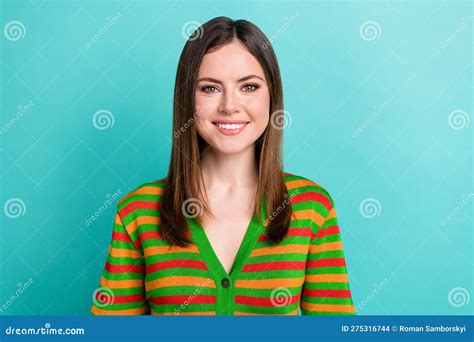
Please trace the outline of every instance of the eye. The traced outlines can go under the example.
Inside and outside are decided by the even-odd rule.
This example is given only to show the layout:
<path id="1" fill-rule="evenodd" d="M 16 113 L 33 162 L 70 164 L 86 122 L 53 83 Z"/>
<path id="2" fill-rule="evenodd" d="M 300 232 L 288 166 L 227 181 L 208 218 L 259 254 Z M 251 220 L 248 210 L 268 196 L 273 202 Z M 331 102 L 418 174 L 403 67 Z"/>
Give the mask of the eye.
<path id="1" fill-rule="evenodd" d="M 250 91 L 251 92 L 256 90 L 260 87 L 256 84 L 247 84 L 243 87 L 246 91 Z"/>
<path id="2" fill-rule="evenodd" d="M 205 93 L 213 93 L 219 90 L 216 87 L 212 86 L 202 86 L 201 88 L 200 86 L 200 91 L 204 92 Z"/>

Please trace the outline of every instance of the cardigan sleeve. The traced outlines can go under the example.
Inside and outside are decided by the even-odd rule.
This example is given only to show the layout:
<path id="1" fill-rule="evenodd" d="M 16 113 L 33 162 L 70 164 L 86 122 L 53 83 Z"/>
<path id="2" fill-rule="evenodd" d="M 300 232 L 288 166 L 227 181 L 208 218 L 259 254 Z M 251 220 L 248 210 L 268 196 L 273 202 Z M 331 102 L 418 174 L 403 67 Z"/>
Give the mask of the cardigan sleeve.
<path id="1" fill-rule="evenodd" d="M 333 200 L 329 194 L 327 194 L 328 198 L 327 217 L 321 216 L 315 209 L 312 229 L 312 233 L 307 262 L 306 267 L 305 279 L 302 292 L 301 307 L 301 311 L 302 315 L 356 315 L 349 285 L 346 265 L 336 211 Z"/>
<path id="2" fill-rule="evenodd" d="M 110 244 L 104 269 L 101 276 L 99 286 L 93 293 L 93 303 L 90 312 L 93 315 L 140 315 L 149 314 L 149 305 L 145 298 L 144 277 L 145 279 L 145 265 L 142 251 L 135 246 L 126 228 L 118 211 L 116 212 L 112 235 L 112 239 Z"/>

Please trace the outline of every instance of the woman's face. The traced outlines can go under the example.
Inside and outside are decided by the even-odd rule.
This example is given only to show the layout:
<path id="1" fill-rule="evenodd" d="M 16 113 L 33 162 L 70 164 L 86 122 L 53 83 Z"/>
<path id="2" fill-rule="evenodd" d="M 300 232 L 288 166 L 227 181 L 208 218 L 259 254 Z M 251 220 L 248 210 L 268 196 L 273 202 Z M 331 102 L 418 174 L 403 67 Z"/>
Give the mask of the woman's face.
<path id="1" fill-rule="evenodd" d="M 229 154 L 238 153 L 254 145 L 255 141 L 262 135 L 268 125 L 270 105 L 270 96 L 266 79 L 262 68 L 257 60 L 240 41 L 236 40 L 208 53 L 204 57 L 198 73 L 198 80 L 195 93 L 196 127 L 199 135 L 214 149 L 219 152 Z"/>

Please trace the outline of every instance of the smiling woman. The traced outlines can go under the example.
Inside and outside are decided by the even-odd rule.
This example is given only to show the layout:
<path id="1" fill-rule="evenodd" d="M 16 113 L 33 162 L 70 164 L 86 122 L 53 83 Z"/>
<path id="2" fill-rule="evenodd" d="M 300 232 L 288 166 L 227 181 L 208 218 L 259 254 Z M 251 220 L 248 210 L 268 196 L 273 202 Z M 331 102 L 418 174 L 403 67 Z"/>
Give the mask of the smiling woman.
<path id="1" fill-rule="evenodd" d="M 158 180 L 143 184 L 119 200 L 108 258 L 94 300 L 91 312 L 97 315 L 136 315 L 143 314 L 166 315 L 296 315 L 300 312 L 305 315 L 355 314 L 334 202 L 325 188 L 306 178 L 282 171 L 283 96 L 278 63 L 270 42 L 255 25 L 247 21 L 218 17 L 204 24 L 188 39 L 181 55 L 176 77 L 173 128 L 175 132 L 168 175 Z"/>

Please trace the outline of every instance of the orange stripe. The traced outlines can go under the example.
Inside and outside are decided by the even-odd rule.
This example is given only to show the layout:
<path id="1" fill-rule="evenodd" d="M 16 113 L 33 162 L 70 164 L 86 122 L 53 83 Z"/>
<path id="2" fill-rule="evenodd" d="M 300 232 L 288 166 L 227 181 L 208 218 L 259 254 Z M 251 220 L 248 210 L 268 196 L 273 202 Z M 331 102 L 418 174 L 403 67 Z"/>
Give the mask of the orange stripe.
<path id="1" fill-rule="evenodd" d="M 203 311 L 201 312 L 181 312 L 177 313 L 173 312 L 153 312 L 152 315 L 160 315 L 167 316 L 171 315 L 182 316 L 215 316 L 217 312 L 213 311 Z"/>
<path id="2" fill-rule="evenodd" d="M 308 246 L 309 245 L 299 244 L 288 244 L 290 245 L 276 246 L 266 247 L 253 250 L 253 251 L 250 256 L 251 257 L 259 256 L 263 255 L 280 254 L 291 253 L 295 253 L 306 254 Z"/>
<path id="3" fill-rule="evenodd" d="M 118 203 L 119 204 L 128 198 L 129 198 L 135 195 L 148 195 L 146 194 L 153 195 L 158 195 L 162 194 L 164 188 L 160 188 L 151 186 L 145 186 L 131 192 L 122 198 Z"/>
<path id="4" fill-rule="evenodd" d="M 333 207 L 328 214 L 327 219 L 328 220 L 333 218 L 336 217 L 336 211 L 334 207 Z"/>
<path id="5" fill-rule="evenodd" d="M 137 259 L 141 257 L 139 253 L 135 250 L 125 249 L 109 247 L 109 253 L 112 257 L 117 258 L 137 258 Z"/>
<path id="6" fill-rule="evenodd" d="M 234 311 L 234 315 L 237 316 L 255 316 L 260 314 L 254 313 L 241 312 L 239 311 Z"/>
<path id="7" fill-rule="evenodd" d="M 299 308 L 296 309 L 288 314 L 289 315 L 298 315 L 299 311 Z"/>
<path id="8" fill-rule="evenodd" d="M 95 315 L 108 315 L 112 316 L 125 315 L 141 315 L 146 313 L 147 309 L 147 307 L 142 307 L 134 309 L 124 310 L 104 310 L 99 308 L 95 306 L 93 306 L 91 310 Z"/>
<path id="9" fill-rule="evenodd" d="M 153 289 L 165 287 L 182 286 L 190 286 L 210 288 L 216 288 L 215 282 L 211 278 L 188 276 L 170 276 L 153 280 L 146 283 L 148 291 Z"/>
<path id="10" fill-rule="evenodd" d="M 283 316 L 294 315 L 298 315 L 298 313 L 299 309 L 297 307 L 297 309 L 289 313 L 285 314 L 265 314 L 251 313 L 238 311 L 234 311 L 234 315 L 237 316 L 264 316 L 262 315 L 269 316 Z"/>
<path id="11" fill-rule="evenodd" d="M 109 280 L 105 278 L 102 276 L 100 281 L 100 285 L 104 287 L 107 287 L 112 289 L 123 288 L 128 288 L 139 287 L 143 286 L 143 281 L 139 279 L 114 280 Z"/>
<path id="12" fill-rule="evenodd" d="M 315 211 L 311 209 L 308 209 L 304 210 L 297 210 L 293 212 L 293 216 L 294 216 L 296 220 L 300 220 L 311 219 L 319 226 L 323 224 L 325 219 L 322 215 Z"/>
<path id="13" fill-rule="evenodd" d="M 310 250 L 311 248 L 311 253 L 315 254 L 327 251 L 338 251 L 343 250 L 342 242 L 340 241 L 336 241 L 338 242 L 330 242 L 319 245 L 311 245 Z"/>
<path id="14" fill-rule="evenodd" d="M 286 287 L 298 287 L 302 285 L 304 279 L 300 278 L 276 278 L 274 279 L 265 279 L 243 280 L 238 280 L 234 283 L 236 288 L 252 288 L 267 289 L 281 287 L 282 283 Z"/>
<path id="15" fill-rule="evenodd" d="M 323 225 L 325 218 L 319 213 L 318 212 L 311 209 L 307 209 L 305 210 L 297 210 L 293 212 L 293 213 L 297 220 L 305 220 L 310 219 L 320 227 Z"/>
<path id="16" fill-rule="evenodd" d="M 178 253 L 182 252 L 191 253 L 199 253 L 199 252 L 196 245 L 191 245 L 187 247 L 173 246 L 152 246 L 144 248 L 144 250 L 145 254 L 149 255 L 153 255 L 172 253 Z"/>
<path id="17" fill-rule="evenodd" d="M 306 209 L 302 210 L 295 210 L 293 213 L 295 219 L 303 220 L 304 219 L 310 219 L 313 213 L 314 212 L 310 209 Z"/>
<path id="18" fill-rule="evenodd" d="M 326 304 L 312 304 L 302 301 L 302 308 L 309 311 L 331 312 L 355 312 L 354 306 L 352 305 L 348 305 Z"/>
<path id="19" fill-rule="evenodd" d="M 323 282 L 342 282 L 347 283 L 348 281 L 348 275 L 346 274 L 316 274 L 314 275 L 306 275 L 305 281 L 310 282 L 318 283 Z"/>
<path id="20" fill-rule="evenodd" d="M 319 188 L 323 188 L 320 185 L 312 181 L 306 180 L 296 180 L 292 181 L 286 182 L 288 190 L 289 189 L 293 189 L 301 187 L 310 186 L 314 186 Z"/>
<path id="21" fill-rule="evenodd" d="M 125 226 L 126 229 L 130 236 L 131 235 L 132 235 L 139 226 L 143 224 L 150 224 L 157 225 L 161 222 L 160 218 L 161 217 L 140 215 L 131 222 Z"/>

